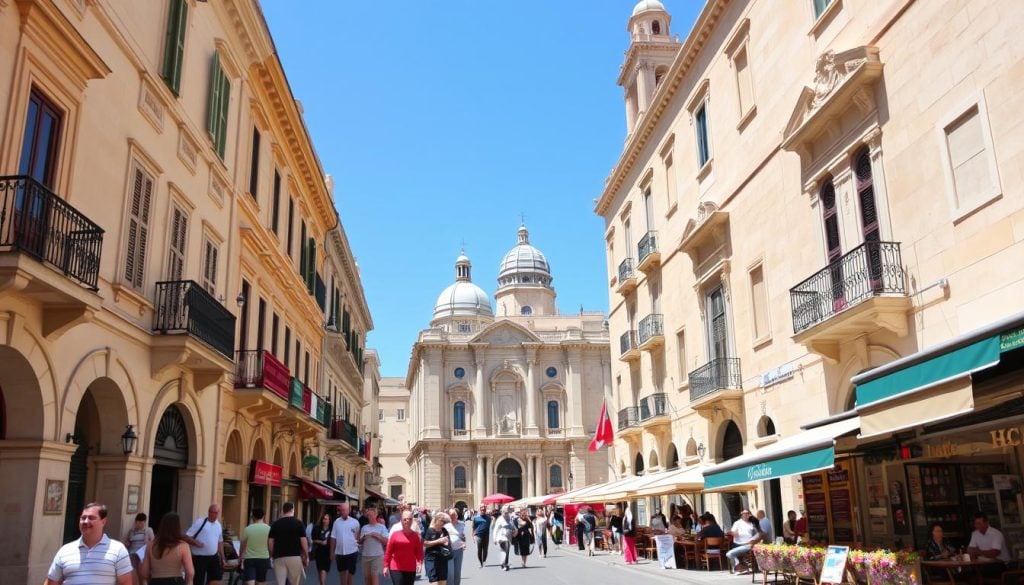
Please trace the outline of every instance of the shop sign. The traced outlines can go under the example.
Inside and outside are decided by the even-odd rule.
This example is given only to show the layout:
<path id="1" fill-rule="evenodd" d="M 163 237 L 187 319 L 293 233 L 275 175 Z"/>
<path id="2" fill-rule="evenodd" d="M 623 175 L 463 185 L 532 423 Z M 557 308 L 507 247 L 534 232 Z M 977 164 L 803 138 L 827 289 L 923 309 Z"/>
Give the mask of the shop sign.
<path id="1" fill-rule="evenodd" d="M 1020 347 L 1024 347 L 1024 326 L 1015 330 L 1006 332 L 1000 335 L 1000 352 L 1006 352 Z"/>
<path id="2" fill-rule="evenodd" d="M 772 477 L 772 467 L 767 463 L 761 463 L 749 467 L 747 471 L 747 477 L 749 481 L 756 481 L 764 479 L 768 479 Z"/>
<path id="3" fill-rule="evenodd" d="M 1021 428 L 1017 427 L 1009 427 L 1007 428 L 990 431 L 990 435 L 993 447 L 1000 448 L 1010 446 L 1018 446 L 1022 445 L 1022 435 Z"/>
<path id="4" fill-rule="evenodd" d="M 275 487 L 281 486 L 282 472 L 282 468 L 264 461 L 254 460 L 251 467 L 250 483 L 260 485 L 265 485 Z"/>
<path id="5" fill-rule="evenodd" d="M 766 388 L 789 379 L 793 377 L 796 368 L 791 364 L 787 364 L 765 372 L 761 374 L 761 387 Z"/>

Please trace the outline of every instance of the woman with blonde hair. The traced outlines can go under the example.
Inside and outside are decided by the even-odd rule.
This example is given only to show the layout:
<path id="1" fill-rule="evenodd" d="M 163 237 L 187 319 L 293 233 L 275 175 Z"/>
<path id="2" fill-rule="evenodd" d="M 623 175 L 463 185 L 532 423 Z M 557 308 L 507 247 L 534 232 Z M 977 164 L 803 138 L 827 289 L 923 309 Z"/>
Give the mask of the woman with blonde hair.
<path id="1" fill-rule="evenodd" d="M 448 560 L 452 558 L 452 553 L 449 534 L 445 528 L 448 515 L 443 512 L 439 512 L 433 515 L 431 523 L 425 531 L 424 540 L 424 571 L 431 585 L 447 585 Z"/>

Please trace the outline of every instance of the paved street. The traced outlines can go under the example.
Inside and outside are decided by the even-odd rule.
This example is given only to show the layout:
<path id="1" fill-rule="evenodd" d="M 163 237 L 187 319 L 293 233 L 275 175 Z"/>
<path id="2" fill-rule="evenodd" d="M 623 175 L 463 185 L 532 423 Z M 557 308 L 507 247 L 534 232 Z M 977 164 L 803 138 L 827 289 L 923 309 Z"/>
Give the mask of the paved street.
<path id="1" fill-rule="evenodd" d="M 634 582 L 639 577 L 646 583 L 693 583 L 701 585 L 748 585 L 751 577 L 730 576 L 727 571 L 715 571 L 710 573 L 699 571 L 663 570 L 655 562 L 643 560 L 636 566 L 626 566 L 619 555 L 612 553 L 599 553 L 595 558 L 589 558 L 575 548 L 550 549 L 548 558 L 542 558 L 535 554 L 530 558 L 526 569 L 514 568 L 507 573 L 499 569 L 501 550 L 492 546 L 486 566 L 481 569 L 475 559 L 475 550 L 472 545 L 467 549 L 463 569 L 463 582 L 472 585 L 483 585 L 493 583 L 538 583 L 538 578 L 546 585 L 578 585 L 583 583 L 622 584 Z M 315 571 L 312 566 L 308 572 L 306 585 L 314 585 L 318 583 Z M 339 579 L 336 570 L 332 568 L 327 581 L 328 585 L 338 585 Z M 364 581 L 361 573 L 357 573 L 355 585 L 363 585 Z M 518 568 L 519 562 L 516 558 L 511 564 Z M 422 576 L 417 583 L 427 583 Z M 388 580 L 382 580 L 381 585 L 388 585 Z"/>

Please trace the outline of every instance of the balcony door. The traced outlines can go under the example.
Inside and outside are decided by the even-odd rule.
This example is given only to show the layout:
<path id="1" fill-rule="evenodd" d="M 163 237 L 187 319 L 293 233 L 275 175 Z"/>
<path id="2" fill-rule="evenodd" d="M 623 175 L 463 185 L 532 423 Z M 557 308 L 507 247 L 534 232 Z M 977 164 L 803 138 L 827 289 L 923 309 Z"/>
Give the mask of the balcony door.
<path id="1" fill-rule="evenodd" d="M 167 279 L 171 281 L 179 281 L 183 279 L 185 265 L 188 218 L 187 214 L 178 206 L 172 204 L 172 221 L 170 226 L 169 249 Z"/>
<path id="2" fill-rule="evenodd" d="M 63 116 L 56 106 L 37 91 L 33 90 L 30 95 L 18 174 L 29 176 L 52 190 L 54 186 L 55 170 Z"/>
<path id="3" fill-rule="evenodd" d="M 854 167 L 863 239 L 866 246 L 864 257 L 868 274 L 869 291 L 877 293 L 882 285 L 882 251 L 879 242 L 881 241 L 879 217 L 876 203 L 871 160 L 869 149 L 865 147 L 857 155 L 854 162 Z"/>
<path id="4" fill-rule="evenodd" d="M 653 200 L 650 187 L 648 187 L 644 192 L 645 215 L 646 225 L 646 232 L 654 231 L 654 215 Z"/>
<path id="5" fill-rule="evenodd" d="M 831 292 L 832 310 L 840 310 L 846 305 L 843 268 L 840 260 L 842 256 L 841 240 L 839 230 L 839 221 L 834 182 L 829 178 L 822 187 L 819 197 L 822 208 L 826 249 Z"/>
<path id="6" fill-rule="evenodd" d="M 706 294 L 706 306 L 708 350 L 709 362 L 713 364 L 708 372 L 713 388 L 721 388 L 728 375 L 728 364 L 724 361 L 729 355 L 728 329 L 724 291 L 720 285 Z"/>

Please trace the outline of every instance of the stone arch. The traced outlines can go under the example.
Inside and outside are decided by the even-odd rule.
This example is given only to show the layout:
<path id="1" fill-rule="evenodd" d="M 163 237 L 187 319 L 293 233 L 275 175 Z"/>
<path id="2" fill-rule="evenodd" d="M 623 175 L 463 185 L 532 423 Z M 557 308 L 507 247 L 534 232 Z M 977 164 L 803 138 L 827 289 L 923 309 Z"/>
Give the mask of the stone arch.
<path id="1" fill-rule="evenodd" d="M 267 456 L 267 449 L 265 444 L 261 437 L 255 436 L 253 442 L 252 456 L 251 459 L 253 460 L 268 461 Z"/>
<path id="2" fill-rule="evenodd" d="M 298 470 L 298 459 L 296 454 L 293 450 L 289 457 L 288 470 L 289 477 L 290 477 L 299 475 Z"/>
<path id="3" fill-rule="evenodd" d="M 697 441 L 692 437 L 688 439 L 688 440 L 685 446 L 685 456 L 688 458 L 695 457 L 699 457 Z"/>
<path id="4" fill-rule="evenodd" d="M 861 373 L 880 366 L 900 358 L 900 354 L 890 347 L 878 344 L 869 344 L 866 348 L 867 363 L 857 354 L 844 363 L 835 386 L 842 389 L 832 397 L 833 404 L 829 405 L 831 414 L 837 414 L 855 407 L 855 401 L 856 397 L 855 386 L 851 381 L 853 377 Z"/>
<path id="5" fill-rule="evenodd" d="M 717 434 L 715 460 L 721 462 L 742 454 L 745 442 L 742 430 L 739 424 L 735 421 L 731 419 L 726 419 L 720 426 Z"/>
<path id="6" fill-rule="evenodd" d="M 86 392 L 92 390 L 97 406 L 104 415 L 102 421 L 101 452 L 108 454 L 121 454 L 115 447 L 120 445 L 120 437 L 129 423 L 139 428 L 139 416 L 136 387 L 124 363 L 112 348 L 102 348 L 90 352 L 81 358 L 72 370 L 62 396 L 59 436 L 74 433 L 80 407 Z"/>
<path id="7" fill-rule="evenodd" d="M 624 477 L 627 472 L 627 466 L 625 461 L 620 461 L 619 471 L 619 475 L 620 477 Z"/>
<path id="8" fill-rule="evenodd" d="M 224 461 L 227 463 L 240 464 L 244 463 L 244 451 L 241 436 L 238 430 L 234 429 L 229 434 L 226 444 Z"/>
<path id="9" fill-rule="evenodd" d="M 634 463 L 634 475 L 642 475 L 645 469 L 644 461 L 642 453 L 638 452 L 636 455 Z"/>
<path id="10" fill-rule="evenodd" d="M 11 312 L 0 312 L 0 363 L 5 364 L 0 370 L 0 392 L 5 388 L 6 432 L 7 439 L 49 439 L 62 442 L 64 438 L 58 435 L 58 413 L 57 386 L 54 366 L 40 339 L 25 328 L 23 316 Z M 10 388 L 19 388 L 18 392 L 12 392 Z"/>
<path id="11" fill-rule="evenodd" d="M 151 408 L 144 433 L 139 433 L 140 437 L 146 437 L 141 453 L 149 457 L 153 456 L 155 446 L 154 442 L 157 427 L 163 414 L 169 406 L 176 405 L 181 411 L 189 436 L 190 452 L 188 466 L 204 465 L 205 437 L 202 424 L 196 422 L 202 420 L 199 408 L 192 394 L 184 391 L 181 386 L 180 379 L 174 379 L 169 381 L 158 391 Z"/>
<path id="12" fill-rule="evenodd" d="M 757 436 L 760 438 L 769 437 L 778 434 L 775 424 L 772 418 L 767 415 L 762 415 L 758 421 L 757 426 Z"/>
<path id="13" fill-rule="evenodd" d="M 284 467 L 284 461 L 282 453 L 280 447 L 275 447 L 273 454 L 272 464 L 283 469 Z"/>
<path id="14" fill-rule="evenodd" d="M 680 459 L 678 450 L 674 442 L 670 442 L 668 448 L 666 459 L 666 469 L 677 469 L 680 465 Z"/>
<path id="15" fill-rule="evenodd" d="M 648 468 L 653 470 L 660 466 L 660 460 L 656 449 L 651 449 L 648 455 Z"/>

